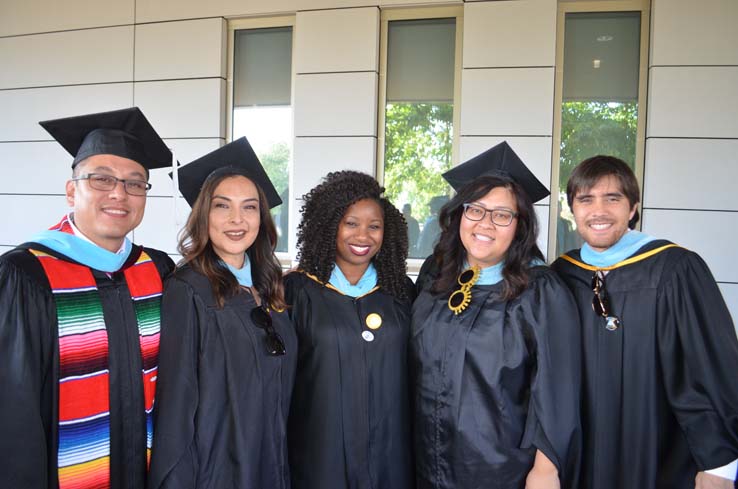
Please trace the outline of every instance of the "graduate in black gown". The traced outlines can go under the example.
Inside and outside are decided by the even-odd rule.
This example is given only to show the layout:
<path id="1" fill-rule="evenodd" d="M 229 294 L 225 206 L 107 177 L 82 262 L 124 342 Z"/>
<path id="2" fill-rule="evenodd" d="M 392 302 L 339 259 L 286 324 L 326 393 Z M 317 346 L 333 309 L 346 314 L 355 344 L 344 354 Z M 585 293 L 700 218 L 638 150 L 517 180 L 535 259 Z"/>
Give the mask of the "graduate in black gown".
<path id="1" fill-rule="evenodd" d="M 0 487 L 10 489 L 121 488 L 144 487 L 147 467 L 147 436 L 150 432 L 150 410 L 154 392 L 162 279 L 175 265 L 165 253 L 131 243 L 126 237 L 143 220 L 150 169 L 171 165 L 172 155 L 138 108 L 133 108 L 66 118 L 40 123 L 73 157 L 71 178 L 66 184 L 66 199 L 72 209 L 60 222 L 0 257 Z"/>
<path id="2" fill-rule="evenodd" d="M 637 222 L 640 193 L 637 180 L 625 162 L 610 156 L 596 156 L 581 163 L 573 172 L 567 187 L 567 198 L 577 224 L 577 231 L 586 242 L 580 250 L 571 250 L 552 264 L 574 293 L 582 320 L 583 372 L 584 384 L 582 410 L 584 453 L 580 486 L 589 489 L 616 489 L 649 488 L 653 489 L 732 488 L 738 462 L 738 342 L 732 319 L 708 267 L 697 254 L 672 243 L 632 230 Z"/>
<path id="3" fill-rule="evenodd" d="M 149 489 L 172 488 L 284 489 L 290 487 L 287 458 L 286 427 L 297 352 L 296 338 L 285 308 L 280 264 L 273 253 L 278 237 L 268 209 L 280 203 L 279 197 L 245 138 L 241 138 L 183 167 L 179 172 L 179 188 L 193 209 L 181 236 L 179 248 L 184 260 L 166 282 L 162 307 L 166 317 L 162 327 L 158 395 L 155 412 L 156 426 Z"/>
<path id="4" fill-rule="evenodd" d="M 407 375 L 407 347 L 413 286 L 405 274 L 407 251 L 407 229 L 401 214 L 382 194 L 384 189 L 369 175 L 351 171 L 330 173 L 322 183 L 305 195 L 298 235 L 299 268 L 285 277 L 286 294 L 299 343 L 298 364 L 289 422 L 289 450 L 293 489 L 407 489 L 413 486 Z"/>
<path id="5" fill-rule="evenodd" d="M 533 203 L 549 194 L 509 147 L 504 142 L 443 175 L 459 193 L 440 211 L 441 236 L 432 256 L 425 263 L 419 279 L 422 289 L 414 304 L 412 314 L 411 359 L 414 389 L 414 428 L 417 487 L 440 489 L 506 489 L 575 488 L 580 448 L 579 409 L 580 368 L 578 315 L 572 297 L 560 279 L 546 267 L 536 241 L 538 228 Z"/>

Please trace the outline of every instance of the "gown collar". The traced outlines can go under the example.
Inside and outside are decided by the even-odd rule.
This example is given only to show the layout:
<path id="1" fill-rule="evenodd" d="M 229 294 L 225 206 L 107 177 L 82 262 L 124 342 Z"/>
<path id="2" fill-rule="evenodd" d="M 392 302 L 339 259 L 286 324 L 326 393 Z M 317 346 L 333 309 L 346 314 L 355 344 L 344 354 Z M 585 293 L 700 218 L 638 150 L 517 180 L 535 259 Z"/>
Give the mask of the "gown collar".
<path id="1" fill-rule="evenodd" d="M 343 294 L 352 297 L 359 297 L 368 293 L 377 286 L 377 273 L 374 265 L 370 263 L 365 272 L 355 285 L 352 285 L 343 273 L 338 265 L 334 264 L 329 281 L 330 284 Z"/>
<path id="2" fill-rule="evenodd" d="M 493 285 L 498 283 L 503 280 L 502 271 L 506 262 L 504 260 L 493 266 L 480 269 L 480 274 L 478 279 L 476 282 L 477 285 Z M 530 262 L 530 267 L 544 265 L 546 264 L 541 260 L 536 258 Z M 464 265 L 464 269 L 469 268 L 469 264 L 465 261 Z"/>
<path id="3" fill-rule="evenodd" d="M 593 250 L 586 242 L 582 247 L 580 253 L 581 259 L 587 264 L 599 267 L 609 267 L 618 263 L 633 255 L 642 247 L 656 239 L 646 234 L 633 230 L 629 230 L 620 239 L 617 243 L 604 251 L 600 252 Z"/>
<path id="4" fill-rule="evenodd" d="M 244 254 L 244 264 L 240 269 L 236 268 L 222 260 L 221 261 L 235 277 L 241 286 L 249 287 L 253 287 L 253 282 L 251 270 L 251 266 L 249 258 L 247 254 Z"/>
<path id="5" fill-rule="evenodd" d="M 49 230 L 43 231 L 32 236 L 30 241 L 43 245 L 62 255 L 67 257 L 92 269 L 110 273 L 120 270 L 130 255 L 132 248 L 132 243 L 126 237 L 121 248 L 116 254 L 95 244 L 82 234 L 73 224 L 67 215 L 60 224 Z M 64 220 L 66 220 L 67 227 L 63 226 Z M 57 229 L 68 229 L 66 231 Z"/>

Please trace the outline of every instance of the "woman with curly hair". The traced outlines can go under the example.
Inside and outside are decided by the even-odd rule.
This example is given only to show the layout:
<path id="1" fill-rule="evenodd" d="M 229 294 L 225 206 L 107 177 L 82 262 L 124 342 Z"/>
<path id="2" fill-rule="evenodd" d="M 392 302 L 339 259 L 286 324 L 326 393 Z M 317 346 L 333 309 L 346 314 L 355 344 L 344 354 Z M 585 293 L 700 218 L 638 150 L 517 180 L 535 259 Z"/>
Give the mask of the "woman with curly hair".
<path id="1" fill-rule="evenodd" d="M 441 236 L 432 256 L 425 262 L 420 279 L 423 289 L 413 306 L 410 360 L 414 384 L 414 440 L 418 489 L 524 489 L 552 489 L 576 487 L 580 441 L 579 414 L 580 359 L 578 313 L 565 285 L 543 262 L 543 256 L 536 243 L 537 223 L 533 203 L 549 193 L 504 142 L 443 175 L 459 193 L 440 212 Z"/>
<path id="2" fill-rule="evenodd" d="M 192 209 L 178 245 L 183 260 L 165 284 L 162 307 L 162 327 L 152 460 L 148 488 L 196 489 L 194 488 L 286 489 L 290 488 L 287 458 L 286 426 L 297 355 L 296 336 L 285 309 L 281 267 L 273 252 L 277 241 L 277 233 L 268 209 L 280 204 L 280 199 L 246 139 L 241 138 L 183 167 L 179 172 L 179 187 Z"/>
<path id="3" fill-rule="evenodd" d="M 382 194 L 384 189 L 369 175 L 351 171 L 329 173 L 322 183 L 305 195 L 301 222 L 298 231 L 299 267 L 285 278 L 286 295 L 298 339 L 298 365 L 288 427 L 290 469 L 293 489 L 345 489 L 349 488 L 408 489 L 413 485 L 406 350 L 409 336 L 410 306 L 414 293 L 412 282 L 405 275 L 408 246 L 406 224 L 401 214 Z"/>

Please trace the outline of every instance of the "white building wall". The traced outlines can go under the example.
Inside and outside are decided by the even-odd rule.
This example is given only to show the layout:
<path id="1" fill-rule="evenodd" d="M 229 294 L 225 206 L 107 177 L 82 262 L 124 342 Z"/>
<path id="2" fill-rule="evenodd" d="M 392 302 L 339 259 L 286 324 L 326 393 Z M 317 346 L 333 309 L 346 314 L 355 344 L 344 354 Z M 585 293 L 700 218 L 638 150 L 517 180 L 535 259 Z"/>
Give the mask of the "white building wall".
<path id="1" fill-rule="evenodd" d="M 649 70 L 648 113 L 643 204 L 643 230 L 650 234 L 669 239 L 698 253 L 704 258 L 718 282 L 734 318 L 738 318 L 738 203 L 735 196 L 735 184 L 738 180 L 738 47 L 738 3 L 733 0 L 705 0 L 697 3 L 687 0 L 653 0 Z"/>
<path id="2" fill-rule="evenodd" d="M 465 3 L 464 10 L 463 67 L 462 75 L 460 139 L 460 161 L 465 161 L 505 139 L 531 169 L 540 181 L 549 187 L 551 180 L 551 157 L 553 129 L 554 79 L 557 5 L 555 0 L 520 0 L 507 2 L 494 1 Z M 539 244 L 545 256 L 547 249 L 549 198 L 536 205 L 540 225 Z"/>
<path id="3" fill-rule="evenodd" d="M 463 161 L 506 138 L 542 181 L 550 185 L 552 144 L 557 1 L 551 0 L 478 1 L 402 0 L 78 0 L 3 0 L 0 4 L 0 206 L 0 253 L 56 221 L 66 209 L 63 189 L 71 158 L 36 124 L 39 120 L 139 105 L 182 162 L 190 161 L 225 143 L 226 100 L 227 18 L 294 15 L 294 173 L 292 177 L 292 227 L 298 222 L 299 198 L 328 171 L 349 168 L 374 173 L 376 162 L 380 10 L 384 8 L 464 3 L 459 159 Z M 738 177 L 738 4 L 735 0 L 652 0 L 647 135 L 644 184 L 644 231 L 673 240 L 702 254 L 713 272 L 734 315 L 738 318 L 738 270 L 734 245 L 738 237 L 738 209 L 732 185 Z M 189 210 L 180 198 L 175 221 L 171 184 L 164 169 L 152 173 L 153 186 L 143 224 L 134 234 L 134 240 L 175 253 L 176 232 Z M 548 200 L 537 206 L 542 227 L 541 246 L 546 250 Z"/>

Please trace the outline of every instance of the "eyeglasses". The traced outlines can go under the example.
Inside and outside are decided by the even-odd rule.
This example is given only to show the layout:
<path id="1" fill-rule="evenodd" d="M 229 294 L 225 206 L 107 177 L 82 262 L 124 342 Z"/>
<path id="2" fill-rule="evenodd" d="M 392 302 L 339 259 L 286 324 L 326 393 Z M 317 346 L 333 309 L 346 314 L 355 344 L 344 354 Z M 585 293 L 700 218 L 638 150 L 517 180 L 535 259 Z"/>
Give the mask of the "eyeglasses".
<path id="1" fill-rule="evenodd" d="M 606 329 L 610 331 L 617 330 L 621 325 L 620 319 L 616 316 L 612 315 L 608 296 L 605 287 L 605 275 L 603 271 L 599 270 L 594 273 L 591 286 L 594 293 L 592 307 L 595 313 L 606 320 Z"/>
<path id="2" fill-rule="evenodd" d="M 286 350 L 284 342 L 278 332 L 274 329 L 271 316 L 267 310 L 261 306 L 257 306 L 252 309 L 250 313 L 251 320 L 260 328 L 266 332 L 266 339 L 265 343 L 268 354 L 274 356 L 281 356 L 286 354 Z"/>
<path id="3" fill-rule="evenodd" d="M 488 212 L 491 216 L 491 221 L 496 225 L 505 227 L 510 225 L 513 219 L 517 217 L 519 214 L 508 209 L 504 208 L 487 209 L 479 205 L 470 203 L 463 204 L 464 212 L 464 216 L 471 221 L 482 221 Z"/>
<path id="4" fill-rule="evenodd" d="M 144 196 L 152 186 L 150 183 L 142 180 L 120 179 L 112 175 L 92 173 L 72 178 L 73 181 L 88 180 L 90 187 L 96 190 L 107 191 L 113 191 L 119 182 L 123 184 L 124 189 L 127 194 L 134 196 Z"/>

